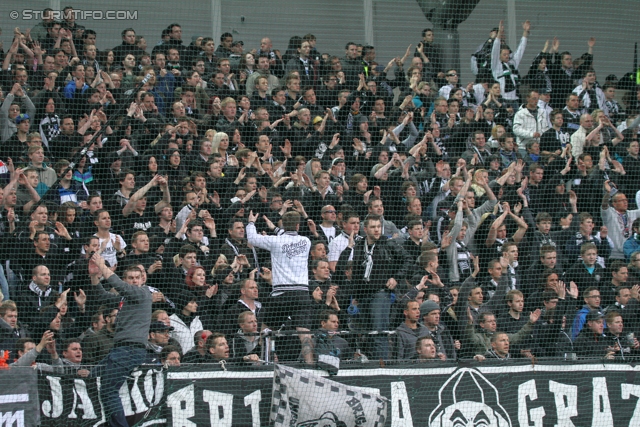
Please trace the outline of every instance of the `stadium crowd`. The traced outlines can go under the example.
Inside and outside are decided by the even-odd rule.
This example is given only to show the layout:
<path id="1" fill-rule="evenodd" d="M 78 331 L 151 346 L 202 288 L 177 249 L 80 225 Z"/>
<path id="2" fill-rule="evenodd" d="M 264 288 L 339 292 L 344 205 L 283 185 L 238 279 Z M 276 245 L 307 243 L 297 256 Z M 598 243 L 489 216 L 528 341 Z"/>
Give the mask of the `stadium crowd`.
<path id="1" fill-rule="evenodd" d="M 131 28 L 122 30 L 122 43 L 110 50 L 101 45 L 99 34 L 75 21 L 72 12 L 59 22 L 45 9 L 43 22 L 24 32 L 16 28 L 9 49 L 2 53 L 0 124 L 0 285 L 4 299 L 0 306 L 0 348 L 12 350 L 15 363 L 93 375 L 81 365 L 96 365 L 118 348 L 144 349 L 144 362 L 167 364 L 237 362 L 248 366 L 268 360 L 313 362 L 319 353 L 346 360 L 429 360 L 539 358 L 592 358 L 625 361 L 639 356 L 640 242 L 640 147 L 638 140 L 640 89 L 626 85 L 624 103 L 615 99 L 620 83 L 613 75 L 600 85 L 593 67 L 593 37 L 580 57 L 561 50 L 558 38 L 547 42 L 529 67 L 521 63 L 531 28 L 526 21 L 517 48 L 505 45 L 503 23 L 490 31 L 471 59 L 472 80 L 460 81 L 461 70 L 447 69 L 433 31 L 425 28 L 418 43 L 387 63 L 377 64 L 375 47 L 348 41 L 344 57 L 329 56 L 313 34 L 292 38 L 284 54 L 266 37 L 253 49 L 226 32 L 218 40 L 196 36 L 186 45 L 180 24 L 169 24 L 154 47 Z M 275 352 L 266 344 L 264 331 L 285 331 L 296 327 L 301 339 L 275 338 Z"/>

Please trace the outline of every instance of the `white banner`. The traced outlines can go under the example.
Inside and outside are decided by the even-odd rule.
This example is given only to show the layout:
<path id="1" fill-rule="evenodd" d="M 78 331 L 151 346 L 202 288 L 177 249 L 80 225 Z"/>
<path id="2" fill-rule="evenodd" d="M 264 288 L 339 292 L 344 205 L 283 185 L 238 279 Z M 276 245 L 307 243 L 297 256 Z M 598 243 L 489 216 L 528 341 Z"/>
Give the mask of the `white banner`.
<path id="1" fill-rule="evenodd" d="M 312 372 L 299 370 L 277 364 L 274 373 L 271 419 L 276 427 L 354 426 L 365 427 L 373 427 L 384 426 L 387 418 L 387 404 L 388 400 L 375 390 L 345 385 L 319 376 Z"/>

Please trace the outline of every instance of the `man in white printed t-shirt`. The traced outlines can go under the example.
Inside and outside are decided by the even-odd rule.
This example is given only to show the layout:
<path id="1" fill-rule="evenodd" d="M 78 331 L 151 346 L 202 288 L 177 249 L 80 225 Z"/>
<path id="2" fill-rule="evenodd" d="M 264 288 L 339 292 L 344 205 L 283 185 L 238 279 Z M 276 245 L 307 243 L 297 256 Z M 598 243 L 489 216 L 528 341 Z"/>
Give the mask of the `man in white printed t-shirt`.
<path id="1" fill-rule="evenodd" d="M 101 209 L 97 211 L 96 210 L 94 223 L 98 230 L 95 234 L 100 240 L 100 247 L 103 248 L 101 255 L 109 264 L 112 271 L 115 271 L 118 262 L 118 258 L 123 258 L 125 254 L 124 250 L 127 246 L 123 238 L 119 235 L 114 234 L 110 232 L 111 224 L 111 219 L 108 211 L 104 209 Z"/>
<path id="2" fill-rule="evenodd" d="M 322 206 L 321 213 L 322 221 L 319 226 L 319 227 L 323 234 L 320 238 L 321 240 L 325 241 L 328 245 L 339 233 L 335 225 L 336 220 L 337 212 L 334 206 L 330 205 Z"/>

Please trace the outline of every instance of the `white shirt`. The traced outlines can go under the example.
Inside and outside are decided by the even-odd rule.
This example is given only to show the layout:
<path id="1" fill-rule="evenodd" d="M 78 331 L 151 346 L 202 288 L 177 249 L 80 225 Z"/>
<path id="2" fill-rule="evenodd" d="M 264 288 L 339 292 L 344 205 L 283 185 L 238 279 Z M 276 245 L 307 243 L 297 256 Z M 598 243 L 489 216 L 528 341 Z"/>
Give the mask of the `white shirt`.
<path id="1" fill-rule="evenodd" d="M 119 240 L 122 252 L 127 246 L 127 245 L 122 237 L 113 233 L 109 233 L 109 238 L 104 250 L 102 253 L 102 257 L 107 261 L 108 261 L 110 266 L 114 266 L 118 264 L 117 257 L 117 251 L 113 244 L 117 237 Z M 107 239 L 99 238 L 100 246 Z M 83 247 L 82 254 L 87 254 Z M 94 236 L 99 237 L 96 233 Z"/>
<path id="2" fill-rule="evenodd" d="M 336 231 L 335 227 L 331 226 L 332 227 L 325 227 L 321 225 L 320 226 L 320 227 L 324 233 L 327 238 L 327 239 L 330 244 L 332 240 L 335 239 L 336 235 Z"/>
<path id="3" fill-rule="evenodd" d="M 349 237 L 342 233 L 329 242 L 329 251 L 327 255 L 329 262 L 337 262 L 342 252 L 347 248 L 349 241 Z"/>

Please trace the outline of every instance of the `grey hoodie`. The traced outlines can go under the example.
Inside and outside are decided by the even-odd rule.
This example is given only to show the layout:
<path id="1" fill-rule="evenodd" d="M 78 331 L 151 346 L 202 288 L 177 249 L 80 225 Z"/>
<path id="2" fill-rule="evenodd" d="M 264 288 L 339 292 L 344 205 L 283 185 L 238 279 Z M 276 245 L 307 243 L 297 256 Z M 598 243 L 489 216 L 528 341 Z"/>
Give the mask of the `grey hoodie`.
<path id="1" fill-rule="evenodd" d="M 40 354 L 35 347 L 22 356 L 16 361 L 10 364 L 10 366 L 19 367 L 28 367 L 32 366 L 35 361 Z M 36 363 L 36 369 L 43 371 L 50 372 L 55 372 L 53 371 L 61 372 L 63 366 L 63 362 L 61 358 L 52 359 L 52 364 L 50 365 L 43 363 Z"/>
<path id="2" fill-rule="evenodd" d="M 9 111 L 10 105 L 15 101 L 15 95 L 8 93 L 5 98 L 5 100 L 0 108 L 0 142 L 4 142 L 12 136 L 18 130 L 14 120 L 9 119 Z M 20 112 L 28 114 L 32 124 L 36 111 L 35 106 L 28 96 L 25 95 L 22 99 L 21 105 L 23 106 Z M 26 109 L 26 111 L 22 111 L 22 109 Z"/>
<path id="3" fill-rule="evenodd" d="M 417 356 L 416 345 L 418 338 L 425 336 L 429 336 L 429 329 L 420 323 L 417 324 L 417 329 L 411 329 L 403 322 L 396 330 L 396 351 L 398 360 L 406 360 L 413 359 Z"/>
<path id="4" fill-rule="evenodd" d="M 122 299 L 123 304 L 117 316 L 116 325 L 116 330 L 114 336 L 114 346 L 123 343 L 134 343 L 146 346 L 148 341 L 149 329 L 151 321 L 152 305 L 152 294 L 147 286 L 136 287 L 128 284 L 114 274 L 106 281 L 115 288 L 120 295 L 115 297 L 118 300 Z M 102 297 L 108 301 L 114 301 L 114 295 L 103 288 L 101 284 L 97 284 L 98 297 Z"/>

